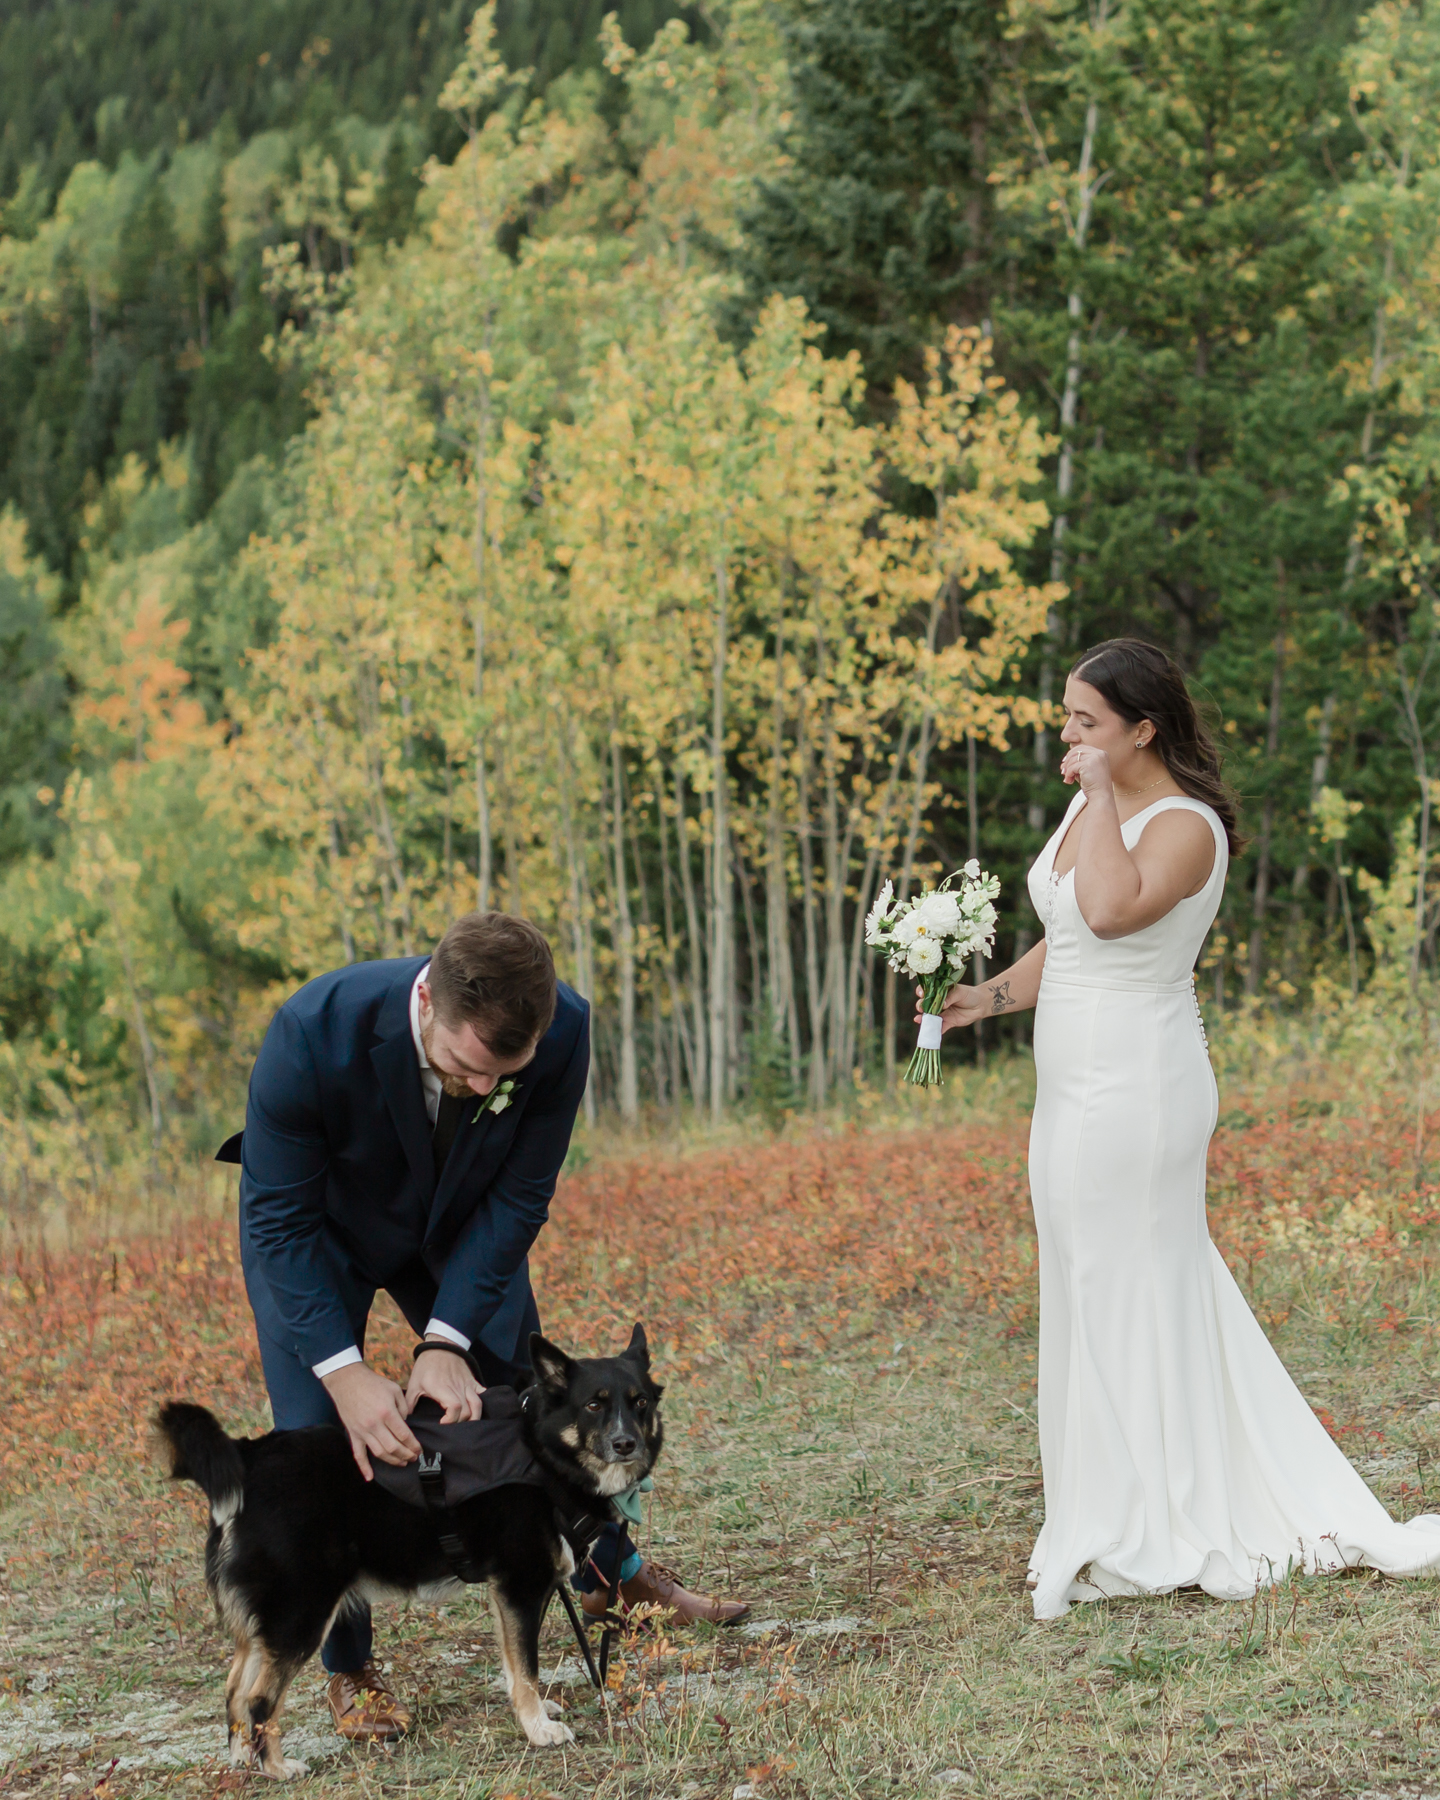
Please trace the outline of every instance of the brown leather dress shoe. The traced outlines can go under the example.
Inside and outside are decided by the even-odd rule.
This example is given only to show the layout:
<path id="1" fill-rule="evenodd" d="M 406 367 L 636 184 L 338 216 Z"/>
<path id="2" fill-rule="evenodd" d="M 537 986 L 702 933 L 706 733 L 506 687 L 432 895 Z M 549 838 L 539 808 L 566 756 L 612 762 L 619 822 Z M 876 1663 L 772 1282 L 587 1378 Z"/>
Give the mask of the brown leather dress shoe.
<path id="1" fill-rule="evenodd" d="M 411 1727 L 412 1713 L 389 1689 L 372 1660 L 368 1660 L 359 1671 L 332 1674 L 328 1684 L 328 1701 L 337 1732 L 348 1740 L 362 1742 L 387 1742 L 403 1737 Z"/>
<path id="2" fill-rule="evenodd" d="M 634 1607 L 649 1604 L 671 1611 L 686 1623 L 701 1620 L 722 1625 L 733 1625 L 747 1616 L 750 1610 L 748 1603 L 718 1599 L 689 1591 L 675 1572 L 665 1566 L 646 1560 L 633 1578 L 620 1584 L 621 1613 Z M 601 1589 L 582 1595 L 582 1610 L 592 1619 L 604 1618 L 607 1594 Z"/>

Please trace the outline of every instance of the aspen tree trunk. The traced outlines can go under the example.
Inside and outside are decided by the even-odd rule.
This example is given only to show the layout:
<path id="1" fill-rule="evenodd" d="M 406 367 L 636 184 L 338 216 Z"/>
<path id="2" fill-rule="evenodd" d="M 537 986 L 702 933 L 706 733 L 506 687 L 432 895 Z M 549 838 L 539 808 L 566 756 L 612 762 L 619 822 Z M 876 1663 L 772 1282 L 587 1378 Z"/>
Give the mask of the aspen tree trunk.
<path id="1" fill-rule="evenodd" d="M 381 840 L 389 866 L 389 872 L 400 913 L 402 930 L 402 955 L 414 955 L 414 930 L 410 891 L 379 773 L 375 770 L 371 776 L 375 784 L 376 816 Z"/>
<path id="2" fill-rule="evenodd" d="M 1421 956 L 1426 934 L 1429 845 L 1432 811 L 1432 782 L 1428 768 L 1428 746 L 1418 710 L 1416 690 L 1404 665 L 1402 644 L 1397 661 L 1397 671 L 1406 721 L 1406 736 L 1421 796 L 1420 817 L 1417 848 L 1418 860 L 1414 909 L 1415 930 L 1410 962 L 1410 978 L 1412 993 L 1418 989 Z"/>
<path id="3" fill-rule="evenodd" d="M 589 932 L 588 885 L 585 881 L 578 849 L 571 795 L 574 776 L 571 729 L 567 718 L 561 737 L 561 778 L 559 783 L 562 824 L 566 852 L 572 922 L 572 957 L 580 992 L 594 1004 L 593 962 Z M 584 1105 L 587 1124 L 595 1124 L 597 1114 L 593 1061 L 585 1089 Z"/>
<path id="4" fill-rule="evenodd" d="M 488 376 L 481 373 L 476 421 L 476 445 L 475 462 L 476 498 L 473 553 L 476 573 L 476 587 L 473 620 L 473 691 L 476 709 L 474 757 L 477 816 L 477 910 L 490 910 L 493 878 L 493 856 L 489 797 L 486 764 L 485 682 L 487 582 L 486 545 L 488 493 L 485 462 L 492 424 L 492 407 Z M 487 316 L 485 334 L 487 355 L 491 324 Z"/>
<path id="5" fill-rule="evenodd" d="M 638 1118 L 638 1072 L 635 1036 L 636 1010 L 636 984 L 633 924 L 630 907 L 625 850 L 624 784 L 616 729 L 612 720 L 610 744 L 612 805 L 612 852 L 615 895 L 616 951 L 620 1006 L 620 1057 L 618 1101 L 622 1118 L 629 1122 Z"/>
<path id="6" fill-rule="evenodd" d="M 515 916 L 523 916 L 524 906 L 521 879 L 521 866 L 519 846 L 514 829 L 516 811 L 513 795 L 510 791 L 505 751 L 505 734 L 503 726 L 496 734 L 496 786 L 503 815 L 503 829 L 505 852 L 506 897 L 508 910 Z"/>
<path id="7" fill-rule="evenodd" d="M 340 877 L 341 846 L 337 822 L 332 810 L 328 817 L 329 839 L 329 855 L 332 877 L 341 908 L 340 925 L 342 944 L 347 966 L 355 961 L 355 948 L 348 901 L 342 893 Z"/>
<path id="8" fill-rule="evenodd" d="M 637 808 L 627 802 L 626 811 L 631 863 L 634 870 L 639 902 L 641 933 L 636 975 L 637 983 L 645 981 L 651 1002 L 653 1059 L 655 1072 L 657 1102 L 664 1104 L 663 1088 L 661 1018 L 658 986 L 651 976 L 648 964 L 655 940 L 654 921 L 651 909 L 645 857 L 641 845 Z"/>
<path id="9" fill-rule="evenodd" d="M 1359 987 L 1358 953 L 1355 930 L 1348 892 L 1348 884 L 1343 861 L 1343 846 L 1337 842 L 1334 847 L 1335 867 L 1335 879 L 1342 908 L 1346 936 L 1351 996 L 1358 999 Z"/>
<path id="10" fill-rule="evenodd" d="M 969 860 L 979 860 L 978 771 L 977 742 L 973 731 L 966 731 L 966 784 L 968 837 L 967 848 Z M 982 1015 L 974 1027 L 977 1065 L 982 1071 L 986 1065 L 985 1021 Z M 986 978 L 986 959 L 978 953 L 973 960 L 970 973 L 971 984 L 982 985 Z"/>
<path id="11" fill-rule="evenodd" d="M 1056 509 L 1052 535 L 1050 580 L 1065 581 L 1070 502 L 1074 476 L 1074 438 L 1081 378 L 1083 303 L 1078 283 L 1067 296 L 1067 311 L 1070 327 L 1060 415 L 1061 443 L 1056 485 Z M 1093 179 L 1094 155 L 1099 115 L 1097 98 L 1091 96 L 1086 110 L 1078 172 L 1079 206 L 1071 236 L 1075 253 L 1084 251 L 1099 184 Z M 1044 786 L 1048 770 L 1048 728 L 1042 718 L 1035 731 L 1032 798 L 1026 815 L 1030 832 L 1042 835 L 1045 823 Z M 1046 709 L 1052 702 L 1063 622 L 1057 605 L 1051 607 L 1047 621 L 1039 681 L 1039 699 Z M 1102 33 L 1107 24 L 1108 0 L 1100 0 L 1094 29 Z"/>
<path id="12" fill-rule="evenodd" d="M 709 961 L 710 991 L 710 1110 L 715 1123 L 723 1117 L 730 1074 L 730 1045 L 733 1034 L 733 884 L 730 871 L 727 810 L 727 774 L 725 760 L 725 689 L 728 649 L 728 571 L 718 555 L 713 564 L 715 591 L 713 630 L 711 718 L 712 839 L 711 846 L 711 937 Z"/>
<path id="13" fill-rule="evenodd" d="M 790 951 L 790 914 L 783 827 L 784 746 L 784 615 L 777 624 L 772 697 L 772 748 L 767 820 L 765 884 L 766 920 L 766 961 L 768 981 L 768 1018 L 771 1037 L 787 1042 L 792 1084 L 799 1080 L 799 1048 L 795 1015 L 794 982 Z"/>
<path id="14" fill-rule="evenodd" d="M 752 1007 L 758 1014 L 763 1003 L 764 987 L 764 961 L 761 942 L 757 929 L 753 904 L 752 885 L 743 852 L 732 837 L 733 877 L 739 887 L 750 963 Z M 739 1010 L 737 997 L 736 1018 L 738 1024 Z"/>
<path id="15" fill-rule="evenodd" d="M 828 697 L 821 700 L 820 776 L 822 785 L 822 852 L 825 876 L 823 973 L 821 977 L 823 1016 L 827 1024 L 826 1041 L 822 1055 L 824 1087 L 839 1080 L 845 1041 L 845 1002 L 842 934 L 844 887 L 839 838 L 839 805 L 832 701 Z M 815 635 L 817 680 L 823 695 L 827 672 L 827 657 L 822 623 L 817 615 Z"/>
<path id="16" fill-rule="evenodd" d="M 829 1079 L 837 1085 L 841 1079 L 846 1028 L 842 934 L 844 886 L 839 847 L 837 774 L 835 766 L 833 720 L 829 706 L 825 708 L 823 846 L 826 884 L 824 984 L 826 989 L 830 1062 Z"/>
<path id="17" fill-rule="evenodd" d="M 447 748 L 443 763 L 445 791 L 442 838 L 442 866 L 447 886 L 451 874 L 453 815 L 453 771 Z"/>
<path id="18" fill-rule="evenodd" d="M 915 776 L 910 817 L 906 834 L 900 879 L 897 889 L 897 898 L 908 899 L 920 829 L 923 819 L 924 793 L 931 739 L 931 720 L 928 706 L 923 716 L 915 756 Z"/>
<path id="19" fill-rule="evenodd" d="M 810 1042 L 809 1083 L 811 1104 L 817 1111 L 824 1106 L 827 1091 L 825 1046 L 824 1042 L 826 999 L 820 988 L 816 898 L 814 880 L 810 785 L 811 754 L 806 726 L 806 714 L 802 706 L 798 730 L 799 765 L 798 824 L 802 889 L 802 906 L 806 983 L 806 997 Z"/>
<path id="20" fill-rule="evenodd" d="M 677 763 L 675 771 L 675 793 L 677 820 L 677 853 L 686 915 L 690 979 L 689 983 L 695 1062 L 694 1104 L 699 1107 L 705 1104 L 708 1093 L 708 1045 L 705 1002 L 706 988 L 705 938 L 702 932 L 694 885 L 685 801 L 683 773 Z"/>
<path id="21" fill-rule="evenodd" d="M 677 1106 L 679 1097 L 680 1063 L 682 1055 L 686 1081 L 695 1104 L 699 1105 L 703 1089 L 687 1019 L 684 997 L 677 973 L 677 937 L 674 920 L 673 881 L 662 780 L 657 778 L 657 806 L 662 884 L 662 912 L 665 948 L 664 966 L 671 1000 L 672 1027 L 676 1041 L 675 1057 L 676 1067 L 675 1079 Z"/>
<path id="22" fill-rule="evenodd" d="M 379 708 L 373 670 L 366 666 L 361 675 L 361 713 L 373 826 L 385 859 L 384 871 L 388 876 L 400 914 L 402 933 L 401 954 L 414 955 L 414 924 L 410 889 L 394 828 L 385 789 L 382 754 L 377 747 Z"/>
<path id="23" fill-rule="evenodd" d="M 1325 696 L 1317 729 L 1317 751 L 1312 763 L 1309 793 L 1311 818 L 1320 793 L 1327 779 L 1336 696 L 1333 691 Z M 1293 875 L 1291 906 L 1286 938 L 1286 972 L 1288 977 L 1297 946 L 1302 917 L 1303 902 L 1311 871 L 1307 850 L 1303 848 Z"/>
<path id="24" fill-rule="evenodd" d="M 922 706 L 921 721 L 914 766 L 914 783 L 910 818 L 907 830 L 900 882 L 896 895 L 902 900 L 908 898 L 920 828 L 923 821 L 925 787 L 928 773 L 928 758 L 933 742 L 933 710 L 927 694 Z M 941 609 L 941 600 L 938 594 L 932 602 L 926 637 L 927 662 L 933 656 Z"/>
<path id="25" fill-rule="evenodd" d="M 1264 801 L 1257 850 L 1256 876 L 1252 899 L 1252 925 L 1244 987 L 1245 994 L 1252 996 L 1258 993 L 1263 963 L 1263 930 L 1268 898 L 1274 813 L 1273 766 L 1278 751 L 1285 654 L 1285 626 L 1282 612 L 1281 626 L 1276 633 L 1265 746 L 1266 761 L 1272 768 L 1271 782 Z"/>
<path id="26" fill-rule="evenodd" d="M 850 995 L 849 1015 L 852 1037 L 846 1051 L 852 1061 L 857 1048 L 853 1036 L 860 1005 L 861 981 L 867 947 L 864 942 L 864 925 L 876 888 L 880 858 L 888 841 L 890 817 L 899 783 L 900 772 L 908 752 L 911 726 L 907 720 L 902 728 L 900 744 L 894 756 L 882 796 L 881 806 L 873 828 L 872 844 L 867 856 L 857 894 L 852 928 L 849 981 Z M 894 1061 L 893 1041 L 888 1052 L 890 1063 Z M 886 969 L 887 980 L 893 987 L 893 975 Z M 893 1026 L 893 996 L 890 1002 Z"/>

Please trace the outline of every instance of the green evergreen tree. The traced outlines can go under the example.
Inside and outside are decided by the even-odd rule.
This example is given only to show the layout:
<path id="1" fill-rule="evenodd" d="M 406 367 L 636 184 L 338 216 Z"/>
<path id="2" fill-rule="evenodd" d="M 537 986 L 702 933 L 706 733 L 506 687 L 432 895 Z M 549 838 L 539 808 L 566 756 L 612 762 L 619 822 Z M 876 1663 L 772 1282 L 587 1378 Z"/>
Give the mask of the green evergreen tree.
<path id="1" fill-rule="evenodd" d="M 738 262 L 750 318 L 773 291 L 800 295 L 827 330 L 827 352 L 861 351 L 871 383 L 887 388 L 897 372 L 915 373 L 921 344 L 946 322 L 977 323 L 986 316 L 992 279 L 987 174 L 992 148 L 992 101 L 1002 61 L 1006 13 L 988 0 L 796 0 L 784 27 L 793 97 L 782 145 L 788 164 L 783 175 L 763 184 L 743 220 L 746 242 Z"/>

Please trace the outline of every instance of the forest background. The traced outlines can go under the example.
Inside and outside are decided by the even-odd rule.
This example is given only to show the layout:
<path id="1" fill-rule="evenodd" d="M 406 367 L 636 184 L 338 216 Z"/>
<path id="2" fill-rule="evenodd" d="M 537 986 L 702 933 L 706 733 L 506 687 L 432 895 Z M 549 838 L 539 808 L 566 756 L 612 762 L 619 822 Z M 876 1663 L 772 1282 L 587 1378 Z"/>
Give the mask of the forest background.
<path id="1" fill-rule="evenodd" d="M 352 959 L 423 952 L 457 910 L 492 904 L 534 916 L 597 1011 L 590 1111 L 751 1107 L 772 1122 L 892 1079 L 911 1008 L 861 946 L 862 917 L 886 876 L 906 890 L 976 854 L 1005 881 L 999 958 L 1031 941 L 1022 872 L 1062 809 L 1053 705 L 1073 654 L 1101 636 L 1137 631 L 1178 656 L 1220 734 L 1250 834 L 1201 968 L 1207 1006 L 1278 1017 L 1429 992 L 1439 917 L 1430 891 L 1439 697 L 1434 486 L 1440 337 L 1440 16 L 1397 0 L 747 0 L 683 8 L 404 0 L 71 4 L 12 9 L 0 33 L 0 1104 L 4 1191 L 23 1206 L 74 1163 L 209 1147 L 238 1122 L 248 1064 L 275 1004 L 310 975 Z"/>

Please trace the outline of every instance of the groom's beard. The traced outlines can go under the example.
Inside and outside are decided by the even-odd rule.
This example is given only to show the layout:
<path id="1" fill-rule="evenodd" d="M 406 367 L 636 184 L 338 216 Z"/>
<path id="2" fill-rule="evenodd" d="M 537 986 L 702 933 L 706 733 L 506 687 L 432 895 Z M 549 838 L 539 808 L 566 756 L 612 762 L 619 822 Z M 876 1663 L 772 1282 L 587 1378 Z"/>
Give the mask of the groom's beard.
<path id="1" fill-rule="evenodd" d="M 467 1098 L 472 1092 L 469 1083 L 462 1077 L 445 1073 L 435 1065 L 433 1048 L 434 1032 L 434 1017 L 429 1024 L 421 1026 L 421 1042 L 432 1070 L 439 1080 L 443 1093 L 453 1098 Z"/>

